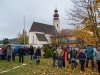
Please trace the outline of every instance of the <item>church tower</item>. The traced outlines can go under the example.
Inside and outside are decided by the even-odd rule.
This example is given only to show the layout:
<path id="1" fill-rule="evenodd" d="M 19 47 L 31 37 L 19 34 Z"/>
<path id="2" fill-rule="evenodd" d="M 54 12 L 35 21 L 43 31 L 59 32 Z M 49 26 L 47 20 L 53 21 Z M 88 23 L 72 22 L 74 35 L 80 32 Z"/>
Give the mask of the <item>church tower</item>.
<path id="1" fill-rule="evenodd" d="M 53 18 L 54 16 L 53 20 L 53 24 L 59 33 L 60 29 L 60 27 L 59 16 L 57 8 L 54 10 L 54 13 Z"/>

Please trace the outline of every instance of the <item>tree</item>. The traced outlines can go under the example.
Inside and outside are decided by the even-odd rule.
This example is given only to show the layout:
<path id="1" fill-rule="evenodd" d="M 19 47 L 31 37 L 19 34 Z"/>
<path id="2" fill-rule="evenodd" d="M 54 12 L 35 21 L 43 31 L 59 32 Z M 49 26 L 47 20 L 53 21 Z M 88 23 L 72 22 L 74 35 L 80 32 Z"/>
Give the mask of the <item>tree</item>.
<path id="1" fill-rule="evenodd" d="M 97 39 L 95 38 L 93 38 L 92 34 L 88 31 L 87 31 L 84 29 L 78 28 L 74 30 L 74 37 L 76 38 L 78 43 L 79 43 L 81 48 L 83 48 L 83 45 L 86 44 L 90 44 L 94 45 L 97 41 Z"/>
<path id="2" fill-rule="evenodd" d="M 3 39 L 3 43 L 4 45 L 9 44 L 9 42 L 8 38 L 4 38 L 6 39 Z"/>
<path id="3" fill-rule="evenodd" d="M 99 42 L 100 44 L 100 34 L 99 36 L 100 33 L 98 27 L 99 26 L 100 26 L 98 19 L 99 19 L 100 11 L 98 6 L 100 2 L 98 1 L 100 0 L 72 0 L 72 1 L 74 4 L 74 9 L 72 9 L 68 12 L 69 11 L 66 12 L 68 17 L 67 21 L 68 20 L 70 20 L 70 25 L 79 26 L 83 27 L 82 28 L 87 30 L 91 32 L 93 35 L 92 37 L 95 38 L 97 38 L 97 40 L 96 44 L 98 45 Z"/>
<path id="4" fill-rule="evenodd" d="M 26 30 L 24 34 L 24 30 L 23 33 L 18 33 L 17 38 L 17 43 L 20 44 L 24 44 L 24 35 L 25 37 L 25 44 L 28 44 L 28 36 Z"/>

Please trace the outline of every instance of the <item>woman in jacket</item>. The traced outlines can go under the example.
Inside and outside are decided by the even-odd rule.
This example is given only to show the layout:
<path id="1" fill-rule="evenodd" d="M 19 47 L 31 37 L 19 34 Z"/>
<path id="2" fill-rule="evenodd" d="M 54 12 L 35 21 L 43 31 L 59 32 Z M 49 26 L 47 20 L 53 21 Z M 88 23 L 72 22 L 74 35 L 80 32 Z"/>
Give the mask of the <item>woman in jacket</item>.
<path id="1" fill-rule="evenodd" d="M 78 57 L 81 67 L 81 71 L 85 72 L 84 71 L 84 69 L 85 61 L 86 57 L 83 51 L 84 50 L 81 50 Z"/>
<path id="2" fill-rule="evenodd" d="M 34 50 L 33 46 L 30 46 L 29 51 L 29 55 L 30 61 L 29 59 L 30 63 L 33 63 L 34 54 Z"/>
<path id="3" fill-rule="evenodd" d="M 41 52 L 40 46 L 38 46 L 36 50 L 36 64 L 40 64 L 40 60 Z"/>

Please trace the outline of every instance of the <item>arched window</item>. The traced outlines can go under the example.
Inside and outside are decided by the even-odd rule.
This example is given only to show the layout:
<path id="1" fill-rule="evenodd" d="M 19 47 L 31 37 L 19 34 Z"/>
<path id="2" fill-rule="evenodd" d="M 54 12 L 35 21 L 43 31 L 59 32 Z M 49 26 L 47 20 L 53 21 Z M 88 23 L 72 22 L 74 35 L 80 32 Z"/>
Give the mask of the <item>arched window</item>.
<path id="1" fill-rule="evenodd" d="M 58 28 L 58 23 L 57 26 Z"/>

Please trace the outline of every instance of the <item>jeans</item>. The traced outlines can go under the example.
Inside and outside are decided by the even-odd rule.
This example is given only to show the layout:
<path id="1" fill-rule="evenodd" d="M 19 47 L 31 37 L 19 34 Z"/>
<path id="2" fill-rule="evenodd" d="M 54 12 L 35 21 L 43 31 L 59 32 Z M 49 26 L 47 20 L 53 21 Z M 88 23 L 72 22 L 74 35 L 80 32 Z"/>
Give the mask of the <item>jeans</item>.
<path id="1" fill-rule="evenodd" d="M 15 55 L 12 55 L 12 61 L 15 61 Z"/>
<path id="2" fill-rule="evenodd" d="M 36 60 L 40 60 L 40 56 L 38 56 L 37 55 Z"/>
<path id="3" fill-rule="evenodd" d="M 94 59 L 92 58 L 87 58 L 86 61 L 86 67 L 88 67 L 88 61 L 91 60 L 92 66 L 93 69 L 94 65 Z"/>
<path id="4" fill-rule="evenodd" d="M 100 74 L 100 62 L 97 62 L 98 67 L 98 71 Z"/>
<path id="5" fill-rule="evenodd" d="M 62 66 L 62 56 L 58 56 L 58 67 L 61 68 Z"/>
<path id="6" fill-rule="evenodd" d="M 29 59 L 30 63 L 34 63 L 33 62 L 34 55 L 29 55 L 29 56 L 30 61 Z"/>
<path id="7" fill-rule="evenodd" d="M 8 55 L 7 58 L 8 61 L 11 61 L 11 56 Z"/>
<path id="8" fill-rule="evenodd" d="M 24 61 L 24 56 L 23 55 L 19 55 L 19 64 L 22 60 L 22 64 Z"/>
<path id="9" fill-rule="evenodd" d="M 52 67 L 55 67 L 56 59 L 57 58 L 52 57 L 53 62 L 52 63 Z"/>
<path id="10" fill-rule="evenodd" d="M 80 63 L 81 65 L 81 71 L 84 71 L 84 64 L 86 63 Z"/>

